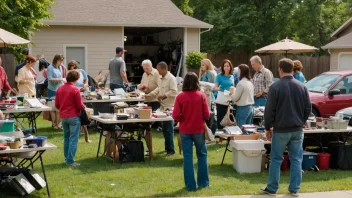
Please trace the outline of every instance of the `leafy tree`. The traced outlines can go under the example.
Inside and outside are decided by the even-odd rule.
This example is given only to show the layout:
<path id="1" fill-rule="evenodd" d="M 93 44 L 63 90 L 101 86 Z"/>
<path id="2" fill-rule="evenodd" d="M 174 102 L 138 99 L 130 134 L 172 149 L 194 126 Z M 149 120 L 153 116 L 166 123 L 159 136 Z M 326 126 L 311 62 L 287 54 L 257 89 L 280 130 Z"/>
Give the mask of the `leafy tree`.
<path id="1" fill-rule="evenodd" d="M 189 5 L 189 0 L 172 0 L 175 5 L 178 6 L 181 11 L 185 14 L 191 16 L 193 15 L 193 10 Z"/>

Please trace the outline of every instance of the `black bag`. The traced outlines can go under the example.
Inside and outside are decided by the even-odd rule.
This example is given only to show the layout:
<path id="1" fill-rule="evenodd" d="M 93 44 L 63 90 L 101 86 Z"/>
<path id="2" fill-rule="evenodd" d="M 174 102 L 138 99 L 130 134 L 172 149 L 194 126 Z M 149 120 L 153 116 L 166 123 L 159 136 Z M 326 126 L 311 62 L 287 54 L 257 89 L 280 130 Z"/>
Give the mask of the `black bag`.
<path id="1" fill-rule="evenodd" d="M 90 124 L 90 121 L 85 110 L 86 109 L 82 109 L 80 113 L 81 126 L 88 125 Z"/>
<path id="2" fill-rule="evenodd" d="M 346 145 L 343 143 L 330 143 L 329 146 L 329 153 L 331 154 L 330 161 L 330 168 L 335 169 L 348 170 L 352 170 L 352 145 Z"/>
<path id="3" fill-rule="evenodd" d="M 127 141 L 129 142 L 124 142 L 122 143 L 120 148 L 119 149 L 119 160 L 121 163 L 134 162 L 144 162 L 144 149 L 143 142 L 141 141 Z"/>

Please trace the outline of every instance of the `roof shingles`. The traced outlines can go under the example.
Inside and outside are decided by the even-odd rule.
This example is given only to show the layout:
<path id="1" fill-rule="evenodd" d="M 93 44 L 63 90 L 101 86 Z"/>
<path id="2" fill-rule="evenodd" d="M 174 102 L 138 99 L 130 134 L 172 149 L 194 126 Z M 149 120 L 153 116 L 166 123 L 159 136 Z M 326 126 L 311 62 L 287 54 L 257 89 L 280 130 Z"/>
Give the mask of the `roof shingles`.
<path id="1" fill-rule="evenodd" d="M 56 4 L 53 5 L 51 12 L 54 16 L 48 20 L 44 20 L 44 23 L 51 25 L 75 25 L 98 26 L 114 26 L 137 27 L 179 27 L 202 28 L 212 28 L 213 26 L 209 24 L 185 15 L 169 0 L 73 0 L 56 0 Z"/>

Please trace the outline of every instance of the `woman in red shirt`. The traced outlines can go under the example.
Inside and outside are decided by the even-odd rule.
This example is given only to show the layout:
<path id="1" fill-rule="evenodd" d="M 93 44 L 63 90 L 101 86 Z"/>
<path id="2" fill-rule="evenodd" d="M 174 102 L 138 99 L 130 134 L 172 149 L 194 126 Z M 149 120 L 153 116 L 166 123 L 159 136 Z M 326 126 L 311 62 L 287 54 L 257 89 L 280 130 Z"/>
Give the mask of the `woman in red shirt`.
<path id="1" fill-rule="evenodd" d="M 62 118 L 62 123 L 64 134 L 64 153 L 66 164 L 69 166 L 76 166 L 81 165 L 73 160 L 77 150 L 77 145 L 80 132 L 81 123 L 80 118 L 80 111 L 85 108 L 85 106 L 82 101 L 82 98 L 80 94 L 80 91 L 75 85 L 77 81 L 80 77 L 80 73 L 75 70 L 71 70 L 67 75 L 66 80 L 67 82 L 63 85 L 59 87 L 56 93 L 55 104 L 56 108 L 59 109 L 61 120 Z"/>
<path id="2" fill-rule="evenodd" d="M 196 183 L 194 175 L 193 154 L 193 144 L 195 145 L 198 162 L 197 184 L 199 188 L 209 187 L 208 167 L 207 160 L 207 153 L 204 130 L 205 132 L 204 124 L 204 120 L 206 120 L 210 117 L 209 109 L 205 94 L 199 91 L 199 83 L 197 75 L 191 71 L 185 77 L 183 84 L 182 91 L 176 98 L 172 115 L 173 119 L 179 122 L 179 129 L 182 143 L 182 147 L 184 159 L 184 179 L 187 190 L 192 191 L 196 191 Z"/>

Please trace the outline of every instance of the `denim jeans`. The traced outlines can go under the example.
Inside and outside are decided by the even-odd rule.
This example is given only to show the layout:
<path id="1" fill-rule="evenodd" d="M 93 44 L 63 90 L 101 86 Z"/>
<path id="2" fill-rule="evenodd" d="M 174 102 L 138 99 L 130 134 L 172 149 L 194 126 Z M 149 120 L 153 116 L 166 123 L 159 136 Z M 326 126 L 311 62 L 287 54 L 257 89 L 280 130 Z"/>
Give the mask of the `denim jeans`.
<path id="1" fill-rule="evenodd" d="M 300 190 L 300 186 L 302 179 L 302 167 L 303 153 L 303 149 L 302 145 L 304 137 L 303 131 L 297 131 L 295 132 L 277 133 L 273 133 L 271 149 L 271 161 L 269 170 L 268 189 L 273 192 L 277 192 L 279 187 L 280 173 L 280 168 L 283 161 L 283 154 L 287 146 L 289 154 L 290 166 L 290 177 L 289 192 L 297 192 Z"/>
<path id="2" fill-rule="evenodd" d="M 165 141 L 165 149 L 167 152 L 168 153 L 173 154 L 175 153 L 174 146 L 174 121 L 164 121 L 166 122 L 162 122 L 162 129 Z"/>
<path id="3" fill-rule="evenodd" d="M 184 180 L 187 190 L 192 191 L 196 190 L 196 183 L 194 174 L 193 155 L 193 144 L 195 145 L 198 162 L 197 175 L 197 183 L 199 187 L 205 187 L 209 186 L 208 166 L 207 159 L 207 151 L 205 141 L 205 137 L 204 133 L 194 134 L 184 134 L 183 135 L 181 131 L 180 136 L 181 136 L 182 148 L 184 159 Z"/>
<path id="4" fill-rule="evenodd" d="M 268 98 L 264 97 L 257 98 L 255 96 L 254 101 L 254 106 L 265 106 L 266 104 L 267 99 Z"/>
<path id="5" fill-rule="evenodd" d="M 80 117 L 74 117 L 70 118 L 66 118 L 62 119 L 62 125 L 64 133 L 64 153 L 66 164 L 70 164 L 74 163 L 74 158 L 76 154 L 77 148 L 78 139 L 79 137 L 81 124 Z"/>
<path id="6" fill-rule="evenodd" d="M 56 95 L 56 91 L 53 91 L 49 89 L 47 90 L 48 92 L 47 96 L 48 94 L 48 99 L 53 99 Z"/>
<path id="7" fill-rule="evenodd" d="M 115 84 L 110 83 L 110 90 L 113 91 L 116 89 L 122 88 L 125 92 L 126 90 L 125 86 L 123 86 Z"/>
<path id="8" fill-rule="evenodd" d="M 237 106 L 236 111 L 236 118 L 237 126 L 240 128 L 242 128 L 242 125 L 247 124 L 253 124 L 254 108 L 250 105 L 247 106 Z"/>

